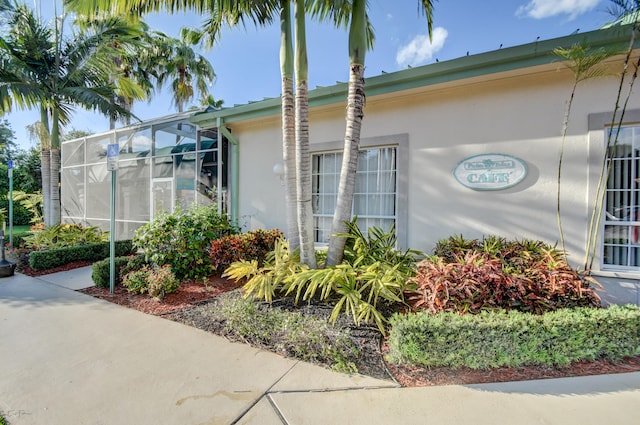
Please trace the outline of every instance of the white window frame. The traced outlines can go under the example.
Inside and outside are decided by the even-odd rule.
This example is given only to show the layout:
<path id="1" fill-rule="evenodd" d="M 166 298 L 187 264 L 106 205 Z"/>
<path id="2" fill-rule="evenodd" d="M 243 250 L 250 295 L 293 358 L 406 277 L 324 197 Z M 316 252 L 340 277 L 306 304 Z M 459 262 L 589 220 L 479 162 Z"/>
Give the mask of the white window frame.
<path id="1" fill-rule="evenodd" d="M 409 138 L 407 134 L 397 134 L 399 135 L 382 136 L 362 139 L 360 143 L 360 149 L 365 150 L 377 148 L 395 148 L 396 163 L 395 174 L 395 180 L 396 184 L 395 193 L 395 223 L 398 249 L 406 249 L 407 245 L 408 189 L 409 162 L 408 153 Z M 311 148 L 312 162 L 315 155 L 328 154 L 341 152 L 343 147 L 343 142 L 327 142 L 325 143 L 312 144 Z M 339 179 L 340 168 L 340 164 L 338 164 L 336 173 Z M 322 216 L 332 218 L 333 211 Z M 316 242 L 316 246 L 322 246 L 326 244 L 321 242 Z M 314 211 L 314 218 L 318 216 Z"/>
<path id="2" fill-rule="evenodd" d="M 609 154 L 606 150 L 608 131 L 611 126 L 613 114 L 610 112 L 590 114 L 588 122 L 589 136 L 588 189 L 588 219 L 590 219 L 592 209 L 596 202 L 595 196 L 602 165 L 602 159 Z M 627 232 L 632 232 L 636 224 L 640 225 L 640 221 L 628 220 L 621 224 L 616 222 L 614 218 L 608 217 L 606 205 L 607 200 L 605 196 L 605 204 L 600 222 L 597 244 L 598 253 L 593 265 L 593 271 L 605 276 L 610 275 L 623 277 L 627 275 L 636 277 L 640 272 L 640 266 L 605 264 L 605 226 L 618 226 L 627 227 Z M 640 110 L 626 110 L 622 127 L 640 127 Z M 588 222 L 585 231 L 585 237 L 588 237 Z M 640 205 L 640 198 L 635 203 Z M 640 147 L 640 140 L 636 146 Z"/>

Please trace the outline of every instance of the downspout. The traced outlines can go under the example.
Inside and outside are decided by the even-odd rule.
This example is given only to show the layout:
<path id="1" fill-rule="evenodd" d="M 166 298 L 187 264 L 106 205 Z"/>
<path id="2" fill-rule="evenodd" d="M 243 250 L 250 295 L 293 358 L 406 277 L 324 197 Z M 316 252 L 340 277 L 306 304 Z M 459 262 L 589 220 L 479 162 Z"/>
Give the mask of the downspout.
<path id="1" fill-rule="evenodd" d="M 230 212 L 231 222 L 238 227 L 238 212 L 239 178 L 239 145 L 237 140 L 226 127 L 223 126 L 223 122 L 221 117 L 216 117 L 217 122 L 216 126 L 220 134 L 224 135 L 231 144 L 231 194 Z M 222 139 L 219 136 L 219 144 L 220 148 L 219 153 L 219 158 L 221 158 Z"/>

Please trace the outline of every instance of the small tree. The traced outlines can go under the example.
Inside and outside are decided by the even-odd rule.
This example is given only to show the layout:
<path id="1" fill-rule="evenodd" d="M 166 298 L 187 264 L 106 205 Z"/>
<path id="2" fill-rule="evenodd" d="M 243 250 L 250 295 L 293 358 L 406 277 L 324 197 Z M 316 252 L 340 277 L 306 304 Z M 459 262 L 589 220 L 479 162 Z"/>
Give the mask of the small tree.
<path id="1" fill-rule="evenodd" d="M 557 176 L 557 220 L 562 251 L 565 261 L 567 259 L 565 239 L 562 225 L 561 214 L 561 176 L 564 152 L 564 148 L 571 110 L 578 84 L 583 81 L 590 79 L 607 75 L 605 69 L 599 66 L 603 61 L 615 53 L 603 49 L 593 50 L 589 49 L 585 44 L 575 44 L 569 48 L 557 48 L 553 52 L 565 60 L 565 66 L 573 72 L 574 79 L 565 114 L 562 127 L 562 137 L 559 156 Z"/>
<path id="2" fill-rule="evenodd" d="M 596 256 L 597 244 L 600 228 L 600 224 L 603 213 L 604 201 L 608 179 L 611 169 L 611 163 L 607 157 L 607 153 L 616 148 L 621 127 L 623 123 L 626 110 L 640 67 L 640 57 L 633 66 L 633 71 L 629 73 L 629 68 L 632 64 L 631 60 L 636 38 L 640 29 L 640 0 L 611 0 L 612 6 L 610 12 L 619 19 L 608 26 L 631 24 L 630 39 L 629 46 L 625 54 L 622 71 L 620 77 L 611 123 L 611 130 L 608 134 L 598 185 L 596 189 L 594 206 L 591 214 L 587 236 L 584 263 L 584 270 L 588 273 L 592 268 Z M 628 86 L 626 94 L 624 88 L 625 82 Z"/>

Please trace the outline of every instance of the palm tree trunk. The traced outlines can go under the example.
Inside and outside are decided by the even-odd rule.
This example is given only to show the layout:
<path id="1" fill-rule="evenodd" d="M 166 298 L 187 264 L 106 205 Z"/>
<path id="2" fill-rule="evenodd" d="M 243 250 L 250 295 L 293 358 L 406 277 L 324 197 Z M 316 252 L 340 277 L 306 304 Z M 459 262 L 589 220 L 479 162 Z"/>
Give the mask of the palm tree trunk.
<path id="1" fill-rule="evenodd" d="M 51 225 L 56 225 L 61 223 L 61 211 L 60 188 L 60 149 L 51 149 L 50 154 L 50 196 L 51 204 L 50 213 L 51 211 L 50 219 Z"/>
<path id="2" fill-rule="evenodd" d="M 347 233 L 346 222 L 350 221 L 354 194 L 361 128 L 364 105 L 364 65 L 355 64 L 351 66 L 347 110 L 347 121 L 341 170 L 336 207 L 332 223 L 331 234 L 327 256 L 327 265 L 336 265 L 342 262 L 346 238 L 338 237 L 334 235 Z"/>
<path id="3" fill-rule="evenodd" d="M 296 158 L 297 196 L 297 213 L 300 242 L 300 261 L 312 268 L 316 268 L 316 263 L 313 232 L 312 190 L 310 153 L 309 144 L 308 103 L 308 91 L 307 80 L 308 68 L 306 46 L 304 0 L 296 0 L 295 7 L 295 28 L 296 58 L 295 62 L 296 74 L 295 114 Z"/>
<path id="4" fill-rule="evenodd" d="M 565 144 L 571 110 L 578 82 L 578 76 L 576 76 L 568 103 L 563 122 L 561 144 L 558 164 L 557 179 L 557 221 L 562 252 L 564 260 L 567 261 L 566 244 L 562 222 L 561 209 L 561 179 Z"/>
<path id="5" fill-rule="evenodd" d="M 51 207 L 50 184 L 50 148 L 51 144 L 50 137 L 48 112 L 46 108 L 42 107 L 40 110 L 40 123 L 35 123 L 40 126 L 36 129 L 36 132 L 40 141 L 41 153 L 41 174 L 42 182 L 43 204 L 43 218 L 45 226 L 51 225 L 50 215 Z"/>
<path id="6" fill-rule="evenodd" d="M 59 123 L 60 125 L 57 108 L 53 112 L 52 123 L 51 140 L 50 163 L 50 218 L 51 225 L 55 225 L 60 224 L 61 220 L 60 184 L 60 156 Z"/>
<path id="7" fill-rule="evenodd" d="M 51 204 L 50 187 L 51 189 L 50 176 L 51 171 L 50 164 L 50 149 L 42 143 L 41 146 L 41 172 L 42 182 L 43 204 L 43 217 L 45 226 L 50 226 L 51 222 L 50 218 Z"/>
<path id="8" fill-rule="evenodd" d="M 291 250 L 299 248 L 300 242 L 297 215 L 296 165 L 295 126 L 293 80 L 293 55 L 290 7 L 290 0 L 281 0 L 280 18 L 281 28 L 281 40 L 280 57 L 282 93 L 282 125 L 283 141 L 284 183 L 286 206 L 287 236 Z"/>
<path id="9" fill-rule="evenodd" d="M 366 49 L 366 0 L 354 0 L 352 6 L 352 17 L 349 34 L 350 74 L 348 86 L 348 91 L 346 125 L 342 164 L 336 206 L 332 223 L 331 235 L 327 256 L 327 265 L 336 265 L 342 262 L 346 238 L 334 235 L 347 233 L 346 222 L 350 221 L 351 217 L 355 185 L 358 156 L 365 98 L 364 85 L 364 69 Z"/>

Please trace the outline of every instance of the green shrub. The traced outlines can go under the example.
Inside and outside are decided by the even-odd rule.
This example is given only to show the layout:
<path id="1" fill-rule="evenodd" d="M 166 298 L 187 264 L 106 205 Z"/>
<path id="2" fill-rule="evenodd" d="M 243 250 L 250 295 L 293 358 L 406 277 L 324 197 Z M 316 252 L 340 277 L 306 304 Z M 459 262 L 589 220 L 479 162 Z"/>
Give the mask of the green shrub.
<path id="1" fill-rule="evenodd" d="M 270 301 L 278 290 L 295 296 L 295 303 L 317 297 L 322 300 L 336 301 L 330 320 L 335 323 L 341 311 L 352 317 L 354 323 L 367 322 L 374 322 L 383 334 L 386 320 L 380 310 L 381 304 L 402 304 L 407 281 L 412 276 L 415 251 L 395 252 L 395 231 L 385 232 L 378 228 L 370 228 L 367 237 L 352 222 L 345 252 L 345 263 L 312 271 L 300 263 L 296 252 L 291 253 L 287 241 L 276 242 L 275 250 L 266 257 L 263 268 L 255 260 L 235 262 L 223 274 L 235 280 L 247 279 L 243 289 L 246 295 Z"/>
<path id="2" fill-rule="evenodd" d="M 395 226 L 392 226 L 388 231 L 376 226 L 369 228 L 366 235 L 361 231 L 357 225 L 357 217 L 354 217 L 352 221 L 346 224 L 349 231 L 347 234 L 339 235 L 346 237 L 344 256 L 344 262 L 355 266 L 364 265 L 370 265 L 380 262 L 388 264 L 393 266 L 397 266 L 400 271 L 409 275 L 413 274 L 415 262 L 425 254 L 420 251 L 409 249 L 402 251 L 397 250 L 397 239 Z"/>
<path id="3" fill-rule="evenodd" d="M 139 269 L 130 271 L 122 276 L 122 285 L 126 287 L 129 292 L 142 294 L 147 292 L 152 298 L 161 299 L 167 294 L 174 292 L 179 288 L 180 284 L 176 278 L 169 265 L 158 266 L 154 265 L 144 265 Z"/>
<path id="4" fill-rule="evenodd" d="M 130 271 L 122 276 L 122 285 L 127 288 L 128 292 L 136 294 L 144 294 L 148 289 L 149 276 L 151 270 L 149 265 L 144 265 L 142 268 L 135 270 Z"/>
<path id="5" fill-rule="evenodd" d="M 115 285 L 120 285 L 122 281 L 122 274 L 141 267 L 144 263 L 144 257 L 141 255 L 129 255 L 127 256 L 119 256 L 114 258 L 115 271 L 114 282 Z M 110 288 L 110 258 L 106 258 L 93 264 L 92 269 L 92 280 L 97 287 L 104 288 Z"/>
<path id="6" fill-rule="evenodd" d="M 227 216 L 218 214 L 215 206 L 206 206 L 183 211 L 179 208 L 175 213 L 162 215 L 137 230 L 134 239 L 135 246 L 143 251 L 147 261 L 154 264 L 169 264 L 178 278 L 203 278 L 212 274 L 215 270 L 208 257 L 208 251 L 211 241 L 232 234 L 237 233 L 237 229 L 229 222 Z"/>
<path id="7" fill-rule="evenodd" d="M 523 365 L 565 365 L 573 361 L 604 358 L 613 359 L 640 354 L 640 308 L 633 306 L 615 307 L 607 309 L 589 308 L 562 309 L 540 315 L 511 311 L 488 311 L 475 315 L 463 315 L 447 312 L 431 315 L 425 312 L 404 315 L 396 314 L 390 320 L 392 328 L 389 335 L 389 359 L 394 362 L 431 367 L 442 366 L 459 367 L 464 366 L 477 369 L 505 366 L 515 367 Z"/>
<path id="8" fill-rule="evenodd" d="M 180 287 L 180 283 L 176 278 L 169 265 L 165 265 L 161 267 L 153 267 L 149 275 L 148 282 L 148 289 L 147 291 L 150 296 L 158 299 L 162 299 L 167 294 L 175 292 Z"/>
<path id="9" fill-rule="evenodd" d="M 106 242 L 110 239 L 108 232 L 104 232 L 96 226 L 90 227 L 84 227 L 74 224 L 61 224 L 48 227 L 42 230 L 35 230 L 23 238 L 26 247 L 35 250 L 40 250 L 65 247 L 82 244 L 93 243 Z"/>
<path id="10" fill-rule="evenodd" d="M 485 309 L 493 308 L 524 311 L 538 314 L 560 308 L 584 306 L 600 306 L 600 300 L 587 281 L 566 263 L 560 251 L 540 241 L 508 241 L 503 238 L 492 236 L 483 239 L 467 241 L 460 236 L 450 238 L 437 244 L 434 256 L 425 259 L 417 265 L 415 277 L 410 280 L 410 290 L 405 295 L 408 304 L 414 309 L 425 309 L 431 312 L 450 311 L 461 313 L 477 313 Z"/>
<path id="11" fill-rule="evenodd" d="M 26 230 L 16 231 L 14 228 L 13 237 L 13 246 L 15 247 L 19 247 L 24 245 L 24 241 L 25 237 L 29 236 L 31 232 L 30 230 Z M 5 235 L 5 242 L 7 243 L 9 242 L 9 238 L 8 231 Z"/>
<path id="12" fill-rule="evenodd" d="M 256 298 L 265 300 L 270 303 L 278 291 L 282 291 L 285 282 L 294 278 L 299 271 L 308 270 L 307 266 L 300 263 L 299 252 L 296 250 L 291 253 L 288 241 L 284 240 L 276 240 L 274 251 L 270 252 L 266 257 L 263 266 L 260 266 L 257 260 L 242 260 L 231 264 L 224 272 L 223 277 L 228 277 L 237 281 L 247 279 L 243 288 L 246 297 L 253 295 Z"/>
<path id="13" fill-rule="evenodd" d="M 76 261 L 98 261 L 110 256 L 110 246 L 109 242 L 103 242 L 101 243 L 89 243 L 66 247 L 38 251 L 34 251 L 29 254 L 29 266 L 35 270 L 45 270 L 50 269 Z M 133 254 L 135 252 L 131 240 L 123 240 L 121 241 L 115 241 L 115 256 L 121 256 Z"/>
<path id="14" fill-rule="evenodd" d="M 30 225 L 33 217 L 33 213 L 18 202 L 13 202 L 13 225 Z M 4 209 L 6 212 L 6 219 L 8 224 L 9 199 L 0 199 L 0 209 Z"/>
<path id="15" fill-rule="evenodd" d="M 268 253 L 274 250 L 276 240 L 284 238 L 283 233 L 277 229 L 271 230 L 255 230 L 242 234 L 225 236 L 211 242 L 209 253 L 210 260 L 217 272 L 221 273 L 226 269 L 234 262 L 245 260 L 256 260 L 259 265 L 263 264 Z"/>

